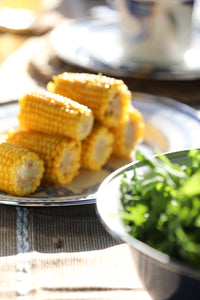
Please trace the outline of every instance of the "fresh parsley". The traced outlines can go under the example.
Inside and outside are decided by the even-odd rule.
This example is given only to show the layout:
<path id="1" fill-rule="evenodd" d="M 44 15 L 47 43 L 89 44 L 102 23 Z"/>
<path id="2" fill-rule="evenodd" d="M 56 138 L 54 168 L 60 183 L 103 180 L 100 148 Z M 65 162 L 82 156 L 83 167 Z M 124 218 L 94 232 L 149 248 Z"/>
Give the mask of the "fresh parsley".
<path id="1" fill-rule="evenodd" d="M 134 165 L 131 177 L 124 173 L 120 183 L 121 199 L 124 209 L 124 211 L 121 216 L 128 227 L 131 235 L 151 246 L 173 257 L 200 268 L 200 150 L 188 150 L 188 164 L 176 164 L 171 162 L 166 155 L 159 153 L 154 157 L 148 157 L 137 150 L 136 157 L 141 165 L 147 166 L 148 171 L 144 172 Z"/>

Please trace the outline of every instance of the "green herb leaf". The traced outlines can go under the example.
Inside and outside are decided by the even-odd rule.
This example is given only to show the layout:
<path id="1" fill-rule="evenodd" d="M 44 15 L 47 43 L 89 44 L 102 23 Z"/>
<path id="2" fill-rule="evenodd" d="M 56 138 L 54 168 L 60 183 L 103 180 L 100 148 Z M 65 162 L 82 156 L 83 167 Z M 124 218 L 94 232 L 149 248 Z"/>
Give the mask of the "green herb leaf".
<path id="1" fill-rule="evenodd" d="M 199 170 L 190 177 L 180 189 L 180 193 L 181 192 L 187 196 L 191 197 L 200 194 L 200 170 Z"/>

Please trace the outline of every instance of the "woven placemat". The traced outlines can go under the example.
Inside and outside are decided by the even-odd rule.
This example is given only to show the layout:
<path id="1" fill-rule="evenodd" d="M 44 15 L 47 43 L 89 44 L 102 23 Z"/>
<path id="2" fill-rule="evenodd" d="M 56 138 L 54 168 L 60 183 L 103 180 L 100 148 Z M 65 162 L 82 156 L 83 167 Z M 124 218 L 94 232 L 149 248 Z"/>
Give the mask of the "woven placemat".
<path id="1" fill-rule="evenodd" d="M 96 214 L 95 205 L 87 205 L 67 207 L 31 208 L 0 205 L 0 235 L 2 244 L 0 250 L 0 279 L 1 283 L 0 294 L 0 299 L 89 299 L 98 300 L 103 299 L 150 300 L 150 297 L 143 287 L 136 271 L 130 247 L 126 244 L 116 240 L 105 230 Z"/>

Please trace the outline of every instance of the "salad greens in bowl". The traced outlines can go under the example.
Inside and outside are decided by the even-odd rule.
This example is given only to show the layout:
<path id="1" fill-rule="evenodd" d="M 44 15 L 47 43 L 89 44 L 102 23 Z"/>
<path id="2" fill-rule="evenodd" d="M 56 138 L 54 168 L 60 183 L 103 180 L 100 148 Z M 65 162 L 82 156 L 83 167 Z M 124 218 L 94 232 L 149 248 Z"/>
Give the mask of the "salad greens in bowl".
<path id="1" fill-rule="evenodd" d="M 200 149 L 192 149 L 178 152 L 164 154 L 158 153 L 154 156 L 147 156 L 138 151 L 136 153 L 136 157 L 137 161 L 123 167 L 116 171 L 106 178 L 99 188 L 96 201 L 97 212 L 102 222 L 108 231 L 116 238 L 130 245 L 137 270 L 145 287 L 153 299 L 159 300 L 170 299 L 182 300 L 192 298 L 193 300 L 200 299 Z"/>

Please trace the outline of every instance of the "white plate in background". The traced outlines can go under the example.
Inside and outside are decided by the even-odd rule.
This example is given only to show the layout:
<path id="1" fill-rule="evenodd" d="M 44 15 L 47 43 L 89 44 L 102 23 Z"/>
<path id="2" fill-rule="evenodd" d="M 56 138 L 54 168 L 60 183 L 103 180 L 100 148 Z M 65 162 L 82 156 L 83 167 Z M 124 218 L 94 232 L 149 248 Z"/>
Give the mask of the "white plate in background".
<path id="1" fill-rule="evenodd" d="M 200 76 L 200 67 L 199 65 L 195 67 L 194 62 L 191 65 L 190 60 L 185 60 L 183 63 L 170 65 L 160 68 L 150 64 L 143 64 L 136 61 L 130 62 L 125 56 L 119 40 L 119 35 L 118 22 L 116 18 L 96 19 L 88 18 L 84 20 L 71 22 L 59 26 L 52 31 L 50 35 L 50 42 L 57 56 L 62 60 L 73 65 L 97 72 L 100 72 L 109 75 L 121 77 L 146 78 L 168 80 L 185 80 L 199 78 Z"/>

